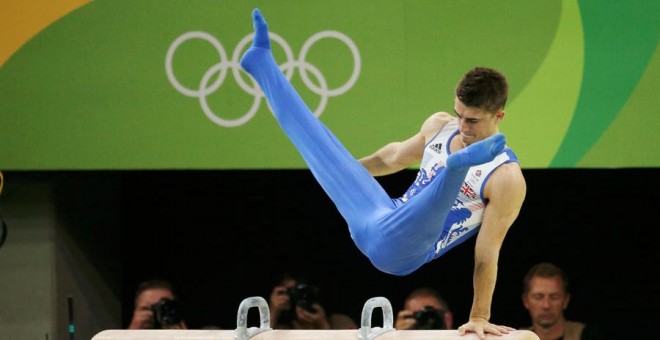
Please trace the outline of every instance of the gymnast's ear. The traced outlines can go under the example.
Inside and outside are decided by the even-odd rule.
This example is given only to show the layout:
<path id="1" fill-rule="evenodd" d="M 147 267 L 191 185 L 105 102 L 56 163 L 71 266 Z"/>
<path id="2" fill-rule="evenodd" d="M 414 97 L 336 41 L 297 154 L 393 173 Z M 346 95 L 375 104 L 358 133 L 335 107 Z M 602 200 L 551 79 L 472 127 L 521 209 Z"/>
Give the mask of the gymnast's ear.
<path id="1" fill-rule="evenodd" d="M 505 115 L 505 111 L 503 110 L 498 111 L 495 115 L 495 116 L 498 122 L 502 120 Z"/>

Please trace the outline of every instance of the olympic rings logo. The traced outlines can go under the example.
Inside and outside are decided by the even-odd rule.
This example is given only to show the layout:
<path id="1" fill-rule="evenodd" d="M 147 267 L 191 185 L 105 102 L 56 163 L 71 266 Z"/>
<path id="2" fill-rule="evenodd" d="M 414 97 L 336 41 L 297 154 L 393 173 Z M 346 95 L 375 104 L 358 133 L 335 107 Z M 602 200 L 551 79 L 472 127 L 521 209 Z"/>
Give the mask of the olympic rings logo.
<path id="1" fill-rule="evenodd" d="M 198 98 L 203 111 L 209 119 L 220 126 L 229 127 L 236 127 L 245 124 L 258 112 L 264 93 L 250 76 L 251 84 L 247 83 L 240 72 L 240 58 L 244 49 L 254 39 L 254 33 L 249 34 L 238 43 L 230 61 L 222 44 L 214 37 L 206 32 L 192 31 L 184 34 L 175 39 L 168 49 L 165 62 L 165 68 L 169 81 L 177 91 L 186 96 Z M 313 114 L 318 117 L 322 114 L 327 104 L 328 98 L 338 96 L 350 90 L 356 82 L 359 76 L 361 68 L 361 58 L 356 45 L 349 37 L 339 31 L 322 31 L 312 35 L 304 44 L 296 61 L 290 46 L 282 37 L 269 31 L 270 40 L 280 45 L 284 51 L 287 61 L 279 66 L 287 79 L 291 81 L 295 68 L 299 70 L 301 79 L 310 90 L 320 96 L 320 101 Z M 325 78 L 318 68 L 306 61 L 306 56 L 313 45 L 320 40 L 327 38 L 336 38 L 345 44 L 352 54 L 354 64 L 352 73 L 346 83 L 334 89 L 330 89 Z M 209 43 L 216 49 L 220 61 L 208 69 L 201 79 L 198 89 L 187 88 L 178 81 L 173 71 L 172 62 L 175 52 L 182 44 L 191 39 L 201 39 Z M 224 119 L 211 110 L 206 97 L 219 89 L 227 76 L 230 69 L 235 80 L 243 91 L 254 97 L 253 103 L 247 112 L 239 118 L 233 119 Z M 308 72 L 316 79 L 318 86 L 312 82 Z M 210 83 L 211 77 L 218 75 L 215 81 Z"/>

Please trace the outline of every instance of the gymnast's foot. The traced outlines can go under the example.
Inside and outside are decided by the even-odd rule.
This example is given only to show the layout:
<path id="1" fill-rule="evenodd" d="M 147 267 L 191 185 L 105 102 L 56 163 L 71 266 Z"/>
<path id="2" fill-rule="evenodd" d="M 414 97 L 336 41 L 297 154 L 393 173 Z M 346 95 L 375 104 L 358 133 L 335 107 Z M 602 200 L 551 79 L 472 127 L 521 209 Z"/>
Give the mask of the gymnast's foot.
<path id="1" fill-rule="evenodd" d="M 503 151 L 506 142 L 503 134 L 498 133 L 483 140 L 470 145 L 450 155 L 447 160 L 447 169 L 459 169 L 474 166 L 488 162 L 492 160 Z"/>
<path id="2" fill-rule="evenodd" d="M 255 34 L 252 45 L 244 54 L 241 59 L 240 63 L 243 69 L 245 69 L 248 73 L 252 74 L 256 67 L 264 61 L 264 57 L 272 58 L 272 55 L 270 51 L 270 41 L 268 31 L 267 23 L 258 9 L 254 9 L 252 13 L 253 23 Z"/>

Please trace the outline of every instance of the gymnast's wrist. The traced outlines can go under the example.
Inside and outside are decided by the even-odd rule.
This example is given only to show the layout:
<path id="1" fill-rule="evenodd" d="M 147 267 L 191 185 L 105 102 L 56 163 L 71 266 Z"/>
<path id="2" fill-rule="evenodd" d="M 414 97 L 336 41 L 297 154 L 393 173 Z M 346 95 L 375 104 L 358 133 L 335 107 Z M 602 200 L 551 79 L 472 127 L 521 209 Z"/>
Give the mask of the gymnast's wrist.
<path id="1" fill-rule="evenodd" d="M 470 315 L 470 321 L 481 322 L 479 321 L 484 321 L 489 322 L 489 318 L 483 316 L 477 315 Z"/>

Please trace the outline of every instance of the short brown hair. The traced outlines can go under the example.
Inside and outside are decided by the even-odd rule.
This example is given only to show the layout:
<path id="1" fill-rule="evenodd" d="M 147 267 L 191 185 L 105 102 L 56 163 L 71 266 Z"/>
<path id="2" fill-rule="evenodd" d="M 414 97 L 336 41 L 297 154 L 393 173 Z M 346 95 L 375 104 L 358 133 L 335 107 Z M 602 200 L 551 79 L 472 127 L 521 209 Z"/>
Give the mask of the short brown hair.
<path id="1" fill-rule="evenodd" d="M 171 295 L 176 299 L 175 287 L 170 281 L 162 279 L 152 279 L 150 280 L 144 281 L 139 284 L 136 290 L 135 297 L 135 303 L 137 304 L 138 299 L 143 292 L 148 290 L 155 289 L 161 289 L 168 290 L 173 294 Z"/>
<path id="2" fill-rule="evenodd" d="M 429 296 L 435 298 L 439 303 L 444 311 L 449 311 L 449 306 L 445 299 L 441 295 L 438 291 L 432 288 L 428 287 L 421 287 L 412 291 L 406 298 L 406 302 L 414 298 L 425 296 Z"/>
<path id="3" fill-rule="evenodd" d="M 477 107 L 493 113 L 504 108 L 508 97 L 508 84 L 505 76 L 500 72 L 490 68 L 482 67 L 475 67 L 464 75 L 456 87 L 456 96 L 463 104 L 469 107 Z"/>
<path id="4" fill-rule="evenodd" d="M 559 267 L 551 263 L 547 262 L 541 262 L 531 267 L 527 273 L 523 280 L 523 294 L 527 294 L 530 289 L 530 281 L 535 277 L 540 277 L 547 278 L 558 277 L 561 279 L 564 292 L 567 294 L 569 286 L 569 280 L 567 275 L 565 271 Z"/>

